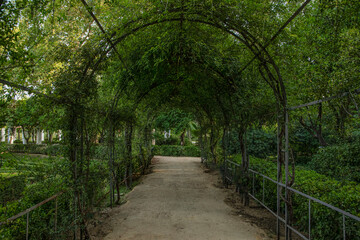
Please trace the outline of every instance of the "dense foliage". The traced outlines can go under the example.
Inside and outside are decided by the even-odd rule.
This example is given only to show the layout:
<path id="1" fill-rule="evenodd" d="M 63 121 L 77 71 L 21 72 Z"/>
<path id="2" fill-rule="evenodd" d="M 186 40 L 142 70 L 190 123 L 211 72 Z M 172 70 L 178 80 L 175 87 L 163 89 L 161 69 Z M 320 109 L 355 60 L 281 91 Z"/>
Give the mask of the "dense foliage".
<path id="1" fill-rule="evenodd" d="M 355 215 L 360 217 L 360 206 L 358 203 L 360 199 L 359 193 L 360 189 L 360 184 L 353 182 L 341 182 L 334 179 L 318 173 L 315 171 L 306 169 L 302 167 L 296 167 L 296 177 L 294 187 L 295 189 Z M 312 202 L 311 213 L 312 229 L 311 236 L 315 239 L 342 239 L 342 215 L 328 208 L 317 203 Z M 293 206 L 295 225 L 305 233 L 308 229 L 308 200 L 300 195 L 294 194 L 293 201 Z M 277 168 L 276 163 L 269 159 L 263 159 L 251 157 L 250 162 L 250 168 L 271 178 L 276 180 L 276 174 Z M 272 210 L 276 212 L 276 185 L 266 179 L 265 184 L 265 204 L 269 206 Z M 348 223 L 347 228 L 347 237 L 350 239 L 357 239 L 360 235 L 359 229 L 360 223 L 347 218 Z M 263 181 L 262 177 L 257 176 L 255 180 L 255 195 L 258 199 L 262 199 L 262 193 Z M 241 163 L 241 156 L 237 155 L 232 159 L 237 162 Z M 249 188 L 252 193 L 252 182 L 249 182 Z"/>
<path id="2" fill-rule="evenodd" d="M 154 155 L 171 156 L 184 156 L 195 157 L 199 157 L 201 156 L 200 149 L 196 146 L 187 146 L 161 145 L 159 146 L 154 146 L 154 152 L 153 150 Z"/>
<path id="3" fill-rule="evenodd" d="M 348 143 L 343 143 L 334 145 L 319 149 L 319 151 L 314 155 L 312 160 L 309 164 L 309 167 L 322 174 L 342 180 L 348 180 L 355 181 L 360 183 L 360 144 L 358 138 L 355 138 L 352 142 Z"/>
<path id="4" fill-rule="evenodd" d="M 225 159 L 236 154 L 242 154 L 241 170 L 247 173 L 250 155 L 264 158 L 277 156 L 281 169 L 285 166 L 287 128 L 290 136 L 290 160 L 297 166 L 301 165 L 310 171 L 298 170 L 296 179 L 308 178 L 314 180 L 292 183 L 314 190 L 309 192 L 315 196 L 324 190 L 317 179 L 325 180 L 327 186 L 340 194 L 325 199 L 333 203 L 344 202 L 343 208 L 356 213 L 359 193 L 356 188 L 349 199 L 344 196 L 348 180 L 359 181 L 359 147 L 356 140 L 360 125 L 359 119 L 360 49 L 360 4 L 358 0 L 310 1 L 291 21 L 287 21 L 304 1 L 203 0 L 97 1 L 49 0 L 0 0 L 0 128 L 6 127 L 6 141 L 16 143 L 10 146 L 2 146 L 0 158 L 1 180 L 4 184 L 3 204 L 0 213 L 2 220 L 64 188 L 67 192 L 60 204 L 66 217 L 58 236 L 87 238 L 86 220 L 91 217 L 82 211 L 97 207 L 95 199 L 107 192 L 110 205 L 119 200 L 121 187 L 133 188 L 132 177 L 136 171 L 144 172 L 151 162 L 152 140 L 156 143 L 152 153 L 168 155 L 201 156 L 201 161 L 213 166 L 221 165 Z M 43 164 L 32 164 L 40 160 L 28 160 L 35 168 L 15 176 L 6 171 L 19 170 L 23 160 L 9 157 L 9 152 L 56 154 L 56 160 Z M 24 239 L 24 221 L 20 220 L 19 225 L 14 224 L 2 232 L 8 236 L 13 235 Z M 40 225 L 33 228 L 35 238 L 51 239 L 53 232 L 44 230 L 44 221 L 34 218 Z M 331 100 L 290 111 L 292 106 L 329 97 Z M 332 229 L 318 225 L 314 229 L 314 236 L 324 231 L 328 237 Z M 36 213 L 48 220 L 52 211 L 50 207 Z M 340 188 L 338 182 L 315 174 L 314 170 L 332 179 L 344 181 L 344 189 Z M 41 133 L 46 136 L 45 145 L 35 144 L 41 142 Z M 294 210 L 294 217 L 302 221 L 300 215 Z M 272 177 L 275 170 L 269 165 L 269 173 Z M 9 194 L 12 184 L 19 187 Z M 34 198 L 26 198 L 29 192 L 34 192 Z M 284 199 L 291 208 L 291 199 Z M 281 181 L 285 173 L 279 171 Z"/>

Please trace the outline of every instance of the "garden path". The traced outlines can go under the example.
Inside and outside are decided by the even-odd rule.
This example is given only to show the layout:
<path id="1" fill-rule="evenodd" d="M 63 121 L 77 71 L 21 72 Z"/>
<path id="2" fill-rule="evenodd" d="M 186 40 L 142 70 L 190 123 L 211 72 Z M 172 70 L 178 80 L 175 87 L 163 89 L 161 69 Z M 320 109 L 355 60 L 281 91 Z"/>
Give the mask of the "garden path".
<path id="1" fill-rule="evenodd" d="M 126 203 L 111 210 L 107 221 L 109 233 L 104 237 L 93 236 L 93 239 L 118 240 L 118 239 L 155 240 L 167 239 L 172 240 L 183 239 L 206 240 L 234 240 L 261 240 L 270 239 L 263 230 L 247 222 L 240 216 L 234 216 L 233 209 L 224 202 L 227 195 L 226 190 L 216 186 L 221 184 L 217 175 L 210 173 L 205 173 L 199 158 L 177 157 L 163 157 L 157 156 L 153 158 L 152 173 L 146 175 L 136 187 L 126 197 Z"/>

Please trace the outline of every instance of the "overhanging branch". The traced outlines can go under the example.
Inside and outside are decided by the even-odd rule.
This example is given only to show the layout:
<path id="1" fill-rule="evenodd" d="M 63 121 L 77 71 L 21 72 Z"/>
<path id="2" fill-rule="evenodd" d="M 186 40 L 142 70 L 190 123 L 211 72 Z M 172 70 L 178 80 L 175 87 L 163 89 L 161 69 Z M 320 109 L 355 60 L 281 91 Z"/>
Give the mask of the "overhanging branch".
<path id="1" fill-rule="evenodd" d="M 24 86 L 19 84 L 14 83 L 1 79 L 0 78 L 0 83 L 1 83 L 10 87 L 16 88 L 31 93 L 42 96 L 49 98 L 53 98 L 51 96 L 44 94 L 29 87 Z"/>

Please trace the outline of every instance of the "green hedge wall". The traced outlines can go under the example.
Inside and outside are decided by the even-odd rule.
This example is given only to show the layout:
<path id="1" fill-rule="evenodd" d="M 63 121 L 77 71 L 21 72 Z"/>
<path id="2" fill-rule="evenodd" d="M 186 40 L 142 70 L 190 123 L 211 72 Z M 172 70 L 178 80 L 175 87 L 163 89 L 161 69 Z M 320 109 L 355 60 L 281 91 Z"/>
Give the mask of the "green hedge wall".
<path id="1" fill-rule="evenodd" d="M 64 145 L 56 144 L 49 145 L 43 144 L 16 144 L 7 144 L 7 149 L 12 152 L 19 153 L 39 154 L 58 156 L 64 153 L 65 149 Z"/>
<path id="2" fill-rule="evenodd" d="M 183 156 L 196 157 L 200 157 L 201 153 L 199 147 L 195 146 L 196 145 L 188 146 L 168 145 L 155 145 L 153 150 L 153 154 L 155 155 L 170 156 Z"/>
<path id="3" fill-rule="evenodd" d="M 308 170 L 302 167 L 296 167 L 295 181 L 294 188 L 302 192 L 355 215 L 360 217 L 360 184 L 351 181 L 341 182 L 334 179 L 318 173 L 312 170 Z M 342 234 L 342 215 L 332 210 L 317 203 L 312 202 L 311 219 L 312 217 L 312 239 L 326 240 L 330 239 L 335 240 L 343 239 Z M 298 195 L 293 195 L 293 202 L 295 226 L 306 234 L 308 226 L 308 199 Z M 250 157 L 250 168 L 276 180 L 277 165 L 274 161 Z M 265 202 L 272 210 L 276 211 L 276 185 L 268 180 L 265 183 Z M 360 239 L 360 222 L 346 218 L 347 239 L 351 239 L 356 240 Z M 255 184 L 255 194 L 258 199 L 262 199 L 262 177 L 257 177 Z M 233 160 L 240 163 L 242 156 L 236 155 Z M 249 188 L 252 192 L 252 181 L 250 181 Z"/>
<path id="4" fill-rule="evenodd" d="M 312 161 L 308 165 L 313 169 L 322 174 L 341 180 L 348 180 L 353 181 L 360 182 L 360 139 L 356 139 L 354 142 L 348 143 L 343 143 L 322 148 L 313 156 Z"/>

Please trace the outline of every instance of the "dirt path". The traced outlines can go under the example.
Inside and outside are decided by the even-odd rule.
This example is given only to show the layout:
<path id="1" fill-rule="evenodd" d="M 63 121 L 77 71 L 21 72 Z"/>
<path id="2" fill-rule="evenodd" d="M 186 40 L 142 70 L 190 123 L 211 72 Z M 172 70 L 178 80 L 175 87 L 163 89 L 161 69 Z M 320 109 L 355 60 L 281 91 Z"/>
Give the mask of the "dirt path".
<path id="1" fill-rule="evenodd" d="M 180 239 L 209 240 L 223 240 L 227 239 L 248 240 L 262 240 L 269 239 L 263 230 L 251 225 L 242 218 L 233 214 L 233 209 L 223 202 L 227 195 L 226 190 L 215 187 L 218 179 L 215 175 L 205 173 L 198 158 L 154 157 L 153 172 L 143 178 L 142 182 L 127 196 L 127 202 L 121 206 L 113 209 L 109 214 L 107 226 L 109 234 L 104 237 L 94 237 L 95 239 L 116 240 L 114 239 L 159 240 L 165 239 L 174 240 Z"/>

